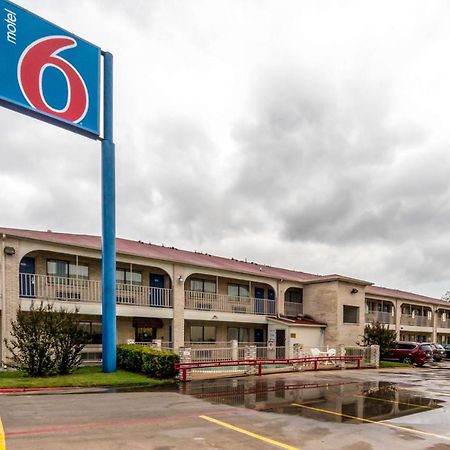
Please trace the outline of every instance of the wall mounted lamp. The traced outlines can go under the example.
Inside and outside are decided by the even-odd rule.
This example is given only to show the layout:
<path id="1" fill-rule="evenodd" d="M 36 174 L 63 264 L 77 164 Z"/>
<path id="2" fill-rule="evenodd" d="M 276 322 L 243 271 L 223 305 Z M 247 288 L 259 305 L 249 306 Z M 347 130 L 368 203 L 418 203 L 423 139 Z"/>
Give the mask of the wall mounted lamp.
<path id="1" fill-rule="evenodd" d="M 7 245 L 4 249 L 4 254 L 9 256 L 13 256 L 15 254 L 15 250 L 14 247 L 8 246 Z"/>
<path id="2" fill-rule="evenodd" d="M 184 279 L 182 275 L 179 275 L 178 280 L 179 283 L 183 283 L 184 281 Z"/>
<path id="3" fill-rule="evenodd" d="M 358 289 L 354 288 L 351 289 L 351 294 L 355 294 L 359 292 Z"/>

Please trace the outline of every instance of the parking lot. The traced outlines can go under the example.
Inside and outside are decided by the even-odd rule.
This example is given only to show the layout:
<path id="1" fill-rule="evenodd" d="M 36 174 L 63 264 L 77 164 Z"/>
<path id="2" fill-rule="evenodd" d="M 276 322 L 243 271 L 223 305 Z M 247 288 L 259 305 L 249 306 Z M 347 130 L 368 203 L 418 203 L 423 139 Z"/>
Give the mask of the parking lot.
<path id="1" fill-rule="evenodd" d="M 198 381 L 151 390 L 110 390 L 106 389 L 70 390 L 47 393 L 0 394 L 0 413 L 3 424 L 7 449 L 153 449 L 157 450 L 180 449 L 267 449 L 271 448 L 300 449 L 384 449 L 392 447 L 415 449 L 450 449 L 449 405 L 450 397 L 450 362 L 441 362 L 419 368 L 306 372 L 271 375 L 261 377 L 246 377 Z"/>

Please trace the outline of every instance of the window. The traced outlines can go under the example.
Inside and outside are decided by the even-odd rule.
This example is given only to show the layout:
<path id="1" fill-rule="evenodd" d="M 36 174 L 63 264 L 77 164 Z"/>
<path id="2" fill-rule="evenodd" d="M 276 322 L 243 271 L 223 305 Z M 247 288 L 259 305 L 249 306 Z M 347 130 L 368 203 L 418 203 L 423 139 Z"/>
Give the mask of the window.
<path id="1" fill-rule="evenodd" d="M 289 302 L 298 303 L 302 303 L 303 299 L 303 290 L 301 289 L 297 289 L 293 288 L 295 289 L 288 289 L 286 292 L 285 297 L 285 301 Z"/>
<path id="2" fill-rule="evenodd" d="M 215 342 L 216 338 L 216 327 L 210 326 L 191 326 L 191 339 L 190 337 L 191 342 Z"/>
<path id="3" fill-rule="evenodd" d="M 190 287 L 191 291 L 202 292 L 212 293 L 216 293 L 216 283 L 213 281 L 201 279 L 191 279 L 191 282 Z"/>
<path id="4" fill-rule="evenodd" d="M 51 276 L 56 276 L 58 277 L 83 279 L 87 280 L 89 277 L 88 265 L 84 264 L 77 264 L 67 262 L 69 261 L 59 260 L 47 260 L 47 274 Z"/>
<path id="5" fill-rule="evenodd" d="M 343 322 L 346 323 L 359 323 L 359 307 L 347 305 L 343 305 Z"/>
<path id="6" fill-rule="evenodd" d="M 250 342 L 249 339 L 249 329 L 247 328 L 229 327 L 228 330 L 228 338 L 227 336 L 228 341 L 235 340 L 239 342 Z"/>
<path id="7" fill-rule="evenodd" d="M 91 339 L 91 344 L 102 344 L 102 324 L 98 322 L 82 321 L 80 321 L 80 325 L 82 329 L 88 333 Z"/>
<path id="8" fill-rule="evenodd" d="M 242 297 L 249 297 L 249 288 L 247 285 L 229 284 L 228 285 L 228 294 L 229 296 Z"/>
<path id="9" fill-rule="evenodd" d="M 121 284 L 125 284 L 142 285 L 142 273 L 139 271 L 133 271 L 126 269 L 121 268 L 117 268 L 116 271 L 116 282 Z"/>

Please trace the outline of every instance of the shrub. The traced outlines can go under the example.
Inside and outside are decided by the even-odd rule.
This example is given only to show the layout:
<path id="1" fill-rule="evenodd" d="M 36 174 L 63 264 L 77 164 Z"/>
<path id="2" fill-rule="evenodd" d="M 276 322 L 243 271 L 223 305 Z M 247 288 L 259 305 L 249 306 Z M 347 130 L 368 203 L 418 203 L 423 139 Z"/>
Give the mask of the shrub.
<path id="1" fill-rule="evenodd" d="M 131 344 L 117 345 L 117 363 L 120 368 L 134 372 L 143 373 L 153 378 L 163 379 L 172 378 L 177 375 L 178 371 L 174 369 L 174 364 L 179 361 L 178 355 L 172 352 L 157 350 L 150 347 Z"/>
<path id="2" fill-rule="evenodd" d="M 388 325 L 383 324 L 379 322 L 373 322 L 365 326 L 363 340 L 363 345 L 379 345 L 380 349 L 380 356 L 382 357 L 388 353 L 391 348 L 395 347 L 397 336 L 396 331 L 388 329 Z"/>
<path id="3" fill-rule="evenodd" d="M 37 308 L 32 302 L 29 312 L 19 310 L 15 321 L 11 321 L 12 329 L 10 342 L 5 339 L 6 346 L 11 353 L 10 361 L 12 366 L 21 370 L 33 377 L 70 373 L 81 363 L 81 350 L 89 341 L 89 336 L 81 329 L 77 319 L 78 310 L 72 313 L 63 309 L 55 310 L 52 304 L 45 305 L 41 302 Z"/>

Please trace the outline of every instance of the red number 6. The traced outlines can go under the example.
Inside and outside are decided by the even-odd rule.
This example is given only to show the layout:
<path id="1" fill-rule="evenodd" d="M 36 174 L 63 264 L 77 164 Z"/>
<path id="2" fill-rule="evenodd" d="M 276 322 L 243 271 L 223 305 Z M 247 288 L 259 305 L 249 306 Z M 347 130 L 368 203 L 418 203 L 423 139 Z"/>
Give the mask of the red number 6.
<path id="1" fill-rule="evenodd" d="M 76 123 L 80 122 L 85 116 L 87 112 L 89 104 L 88 92 L 84 81 L 79 73 L 71 64 L 61 57 L 56 55 L 66 49 L 76 47 L 77 43 L 74 39 L 66 36 L 50 36 L 38 40 L 34 42 L 25 49 L 19 60 L 17 73 L 19 85 L 24 96 L 28 103 L 36 109 L 71 122 Z M 46 102 L 43 92 L 42 80 L 44 71 L 49 66 L 54 67 L 62 72 L 66 80 L 68 89 L 66 105 L 61 109 L 55 109 Z"/>

